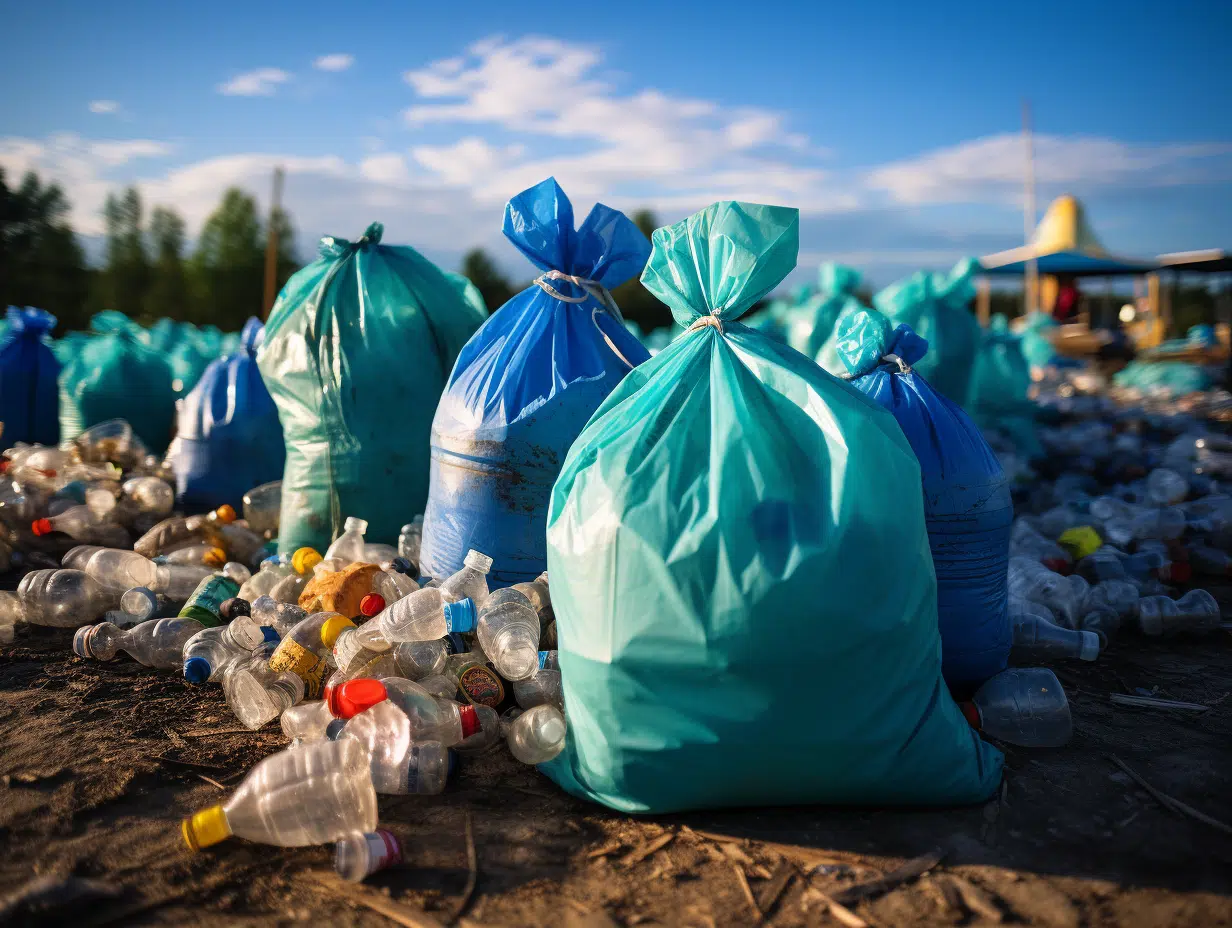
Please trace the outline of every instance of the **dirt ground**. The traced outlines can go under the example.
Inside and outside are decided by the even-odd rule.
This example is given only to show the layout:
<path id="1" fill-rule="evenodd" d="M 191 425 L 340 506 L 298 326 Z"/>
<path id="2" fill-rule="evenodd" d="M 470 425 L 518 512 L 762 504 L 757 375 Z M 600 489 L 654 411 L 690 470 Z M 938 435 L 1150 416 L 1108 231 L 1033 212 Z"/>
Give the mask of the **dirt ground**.
<path id="1" fill-rule="evenodd" d="M 0 901 L 0 924 L 111 925 L 609 925 L 725 926 L 765 924 L 905 926 L 1011 923 L 1065 928 L 1232 925 L 1232 834 L 1165 808 L 1109 760 L 1114 754 L 1158 790 L 1228 824 L 1232 815 L 1232 635 L 1165 644 L 1125 635 L 1094 664 L 1058 667 L 1073 707 L 1073 742 L 1059 750 L 1010 749 L 1001 799 L 982 807 L 924 811 L 818 808 L 772 808 L 634 819 L 568 798 L 544 777 L 500 752 L 467 762 L 445 795 L 434 797 L 381 797 L 381 822 L 404 839 L 405 863 L 354 888 L 333 879 L 330 848 L 276 849 L 231 840 L 195 855 L 183 849 L 180 818 L 219 799 L 255 762 L 285 745 L 276 723 L 255 735 L 239 728 L 216 687 L 196 688 L 128 661 L 87 662 L 71 656 L 71 631 L 22 629 L 15 644 L 0 652 Z M 1111 705 L 1108 694 L 1139 689 L 1212 707 L 1202 714 L 1139 710 Z M 937 848 L 945 857 L 923 877 L 861 895 L 863 885 Z M 468 819 L 475 849 L 474 888 L 468 895 Z"/>

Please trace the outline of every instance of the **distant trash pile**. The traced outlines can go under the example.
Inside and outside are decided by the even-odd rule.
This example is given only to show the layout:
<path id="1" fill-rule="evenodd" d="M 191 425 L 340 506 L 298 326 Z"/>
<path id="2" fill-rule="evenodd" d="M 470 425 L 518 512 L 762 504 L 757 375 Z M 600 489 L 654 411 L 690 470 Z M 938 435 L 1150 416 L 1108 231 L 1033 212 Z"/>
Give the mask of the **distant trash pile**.
<path id="1" fill-rule="evenodd" d="M 259 763 L 228 799 L 183 821 L 183 840 L 194 852 L 233 837 L 284 847 L 335 842 L 338 873 L 356 881 L 400 859 L 396 838 L 380 827 L 379 795 L 444 793 L 460 764 L 478 764 L 502 746 L 571 793 L 629 813 L 791 803 L 947 805 L 985 801 L 1002 782 L 1001 744 L 1059 748 L 1073 736 L 1066 691 L 1047 664 L 1095 660 L 1122 635 L 1197 635 L 1227 627 L 1203 580 L 1232 574 L 1232 395 L 1167 373 L 1154 380 L 1053 364 L 1042 319 L 1015 335 L 1001 319 L 983 332 L 969 312 L 971 265 L 912 277 L 863 301 L 856 271 L 827 264 L 813 287 L 746 317 L 796 267 L 799 213 L 795 209 L 722 201 L 646 239 L 621 213 L 599 204 L 578 226 L 567 196 L 550 178 L 509 201 L 503 231 L 540 271 L 533 284 L 488 318 L 471 289 L 406 246 L 385 245 L 379 222 L 354 241 L 325 238 L 320 258 L 290 279 L 264 328 L 255 318 L 235 337 L 163 321 L 146 330 L 116 312 L 95 317 L 94 333 L 49 340 L 55 319 L 35 309 L 10 310 L 0 344 L 4 452 L 0 488 L 0 574 L 17 588 L 0 594 L 0 646 L 17 647 L 32 626 L 57 629 L 82 661 L 128 659 L 217 690 L 241 724 L 255 731 L 277 720 L 291 745 Z M 609 291 L 635 275 L 670 309 L 677 327 L 639 342 Z"/>

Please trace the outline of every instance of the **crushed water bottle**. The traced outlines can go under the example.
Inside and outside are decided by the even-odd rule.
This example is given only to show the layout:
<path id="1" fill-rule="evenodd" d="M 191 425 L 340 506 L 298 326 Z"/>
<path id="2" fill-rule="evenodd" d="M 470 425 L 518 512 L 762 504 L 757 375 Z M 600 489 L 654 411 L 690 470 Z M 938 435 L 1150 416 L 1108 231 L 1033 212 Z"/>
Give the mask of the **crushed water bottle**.
<path id="1" fill-rule="evenodd" d="M 1154 637 L 1169 637 L 1183 633 L 1203 633 L 1219 629 L 1221 625 L 1221 612 L 1218 603 L 1209 592 L 1196 588 L 1175 601 L 1165 596 L 1146 596 L 1138 602 L 1137 612 L 1139 625 L 1144 634 Z"/>
<path id="2" fill-rule="evenodd" d="M 226 625 L 203 628 L 185 642 L 182 653 L 182 670 L 184 678 L 189 683 L 197 685 L 219 680 L 231 665 L 249 658 L 253 650 L 266 642 L 278 643 L 279 637 L 274 628 L 258 626 L 250 617 L 242 616 Z"/>
<path id="3" fill-rule="evenodd" d="M 278 532 L 282 498 L 282 482 L 279 480 L 260 485 L 247 491 L 242 498 L 243 517 L 254 532 L 271 537 L 277 536 Z"/>
<path id="4" fill-rule="evenodd" d="M 548 704 L 563 710 L 563 688 L 556 650 L 539 651 L 536 671 L 528 677 L 513 683 L 513 691 L 515 700 L 522 709 L 527 710 L 539 705 Z M 427 686 L 422 680 L 421 685 Z"/>
<path id="5" fill-rule="evenodd" d="M 247 659 L 232 664 L 223 676 L 223 691 L 227 703 L 240 722 L 251 730 L 256 730 L 298 704 L 305 698 L 305 686 L 303 680 L 294 673 L 272 671 L 266 656 L 257 652 Z"/>
<path id="6" fill-rule="evenodd" d="M 348 517 L 344 524 L 344 531 L 329 547 L 325 553 L 325 559 L 336 559 L 346 564 L 365 561 L 364 542 L 364 535 L 369 525 L 366 520 L 354 517 Z"/>
<path id="7" fill-rule="evenodd" d="M 268 757 L 253 768 L 233 796 L 221 804 L 202 810 L 183 822 L 181 831 L 188 847 L 194 851 L 217 843 L 233 835 L 265 844 L 290 847 L 319 844 L 342 838 L 352 833 L 373 831 L 377 822 L 377 800 L 364 747 L 351 739 L 315 741 Z"/>
<path id="8" fill-rule="evenodd" d="M 400 532 L 397 548 L 399 555 L 418 565 L 419 561 L 422 536 L 423 520 L 423 514 L 415 515 L 411 523 L 403 525 Z"/>
<path id="9" fill-rule="evenodd" d="M 1012 611 L 1009 616 L 1013 631 L 1013 642 L 1010 657 L 1011 661 L 1017 664 L 1043 662 L 1059 659 L 1094 661 L 1100 653 L 1100 638 L 1092 631 L 1077 631 L 1059 627 L 1033 609 L 1025 611 Z"/>
<path id="10" fill-rule="evenodd" d="M 562 712 L 553 705 L 544 704 L 532 708 L 519 715 L 508 728 L 507 741 L 510 751 L 516 759 L 526 764 L 540 764 L 551 760 L 563 750 L 566 736 L 566 724 Z"/>
<path id="11" fill-rule="evenodd" d="M 78 657 L 109 661 L 122 650 L 140 663 L 158 669 L 175 669 L 180 666 L 182 653 L 185 643 L 202 629 L 200 624 L 190 619 L 168 618 L 139 624 L 127 630 L 107 621 L 79 628 L 73 638 L 73 651 Z"/>
<path id="12" fill-rule="evenodd" d="M 529 677 L 538 666 L 540 621 L 531 601 L 521 592 L 511 587 L 495 591 L 489 595 L 477 617 L 476 632 L 480 645 L 498 672 L 508 681 L 515 682 Z"/>
<path id="13" fill-rule="evenodd" d="M 985 682 L 975 694 L 971 702 L 961 705 L 973 727 L 1001 741 L 1025 747 L 1058 747 L 1067 743 L 1072 735 L 1072 720 L 1065 692 L 1053 672 L 1044 668 L 1007 669 Z"/>
<path id="14" fill-rule="evenodd" d="M 388 830 L 378 829 L 367 833 L 355 832 L 338 839 L 335 845 L 334 867 L 338 875 L 349 882 L 361 882 L 368 876 L 383 869 L 396 865 L 402 861 L 401 848 L 397 838 Z"/>
<path id="15" fill-rule="evenodd" d="M 17 591 L 26 621 L 31 624 L 58 627 L 79 627 L 83 620 L 95 619 L 120 605 L 121 591 L 106 588 L 83 571 L 70 569 L 44 569 L 28 573 L 19 584 Z"/>

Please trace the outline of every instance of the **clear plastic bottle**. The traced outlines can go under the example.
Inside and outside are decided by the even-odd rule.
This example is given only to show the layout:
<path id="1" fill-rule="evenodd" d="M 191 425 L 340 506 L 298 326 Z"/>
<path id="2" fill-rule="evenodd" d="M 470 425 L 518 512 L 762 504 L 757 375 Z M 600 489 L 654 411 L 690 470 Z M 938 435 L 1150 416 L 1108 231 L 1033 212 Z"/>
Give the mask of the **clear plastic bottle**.
<path id="1" fill-rule="evenodd" d="M 329 547 L 325 554 L 326 559 L 336 558 L 347 564 L 364 561 L 364 535 L 367 530 L 368 524 L 366 520 L 355 517 L 348 517 L 344 524 L 344 531 Z"/>
<path id="2" fill-rule="evenodd" d="M 80 627 L 82 620 L 92 620 L 119 606 L 121 591 L 106 588 L 83 571 L 68 569 L 46 569 L 29 572 L 17 587 L 26 620 L 31 624 L 65 628 Z"/>
<path id="3" fill-rule="evenodd" d="M 283 733 L 295 745 L 320 740 L 326 737 L 326 729 L 335 718 L 321 700 L 302 702 L 285 710 L 280 717 L 280 722 Z"/>
<path id="4" fill-rule="evenodd" d="M 1027 558 L 1014 557 L 1009 559 L 1008 574 L 1008 591 L 1010 596 L 1027 601 L 1040 603 L 1048 607 L 1057 618 L 1058 623 L 1071 628 L 1075 627 L 1089 584 L 1080 576 L 1064 577 L 1048 569 L 1038 562 Z"/>
<path id="5" fill-rule="evenodd" d="M 1132 520 L 1134 539 L 1161 539 L 1167 541 L 1175 540 L 1183 534 L 1187 525 L 1184 513 L 1174 508 L 1150 509 L 1138 515 Z"/>
<path id="6" fill-rule="evenodd" d="M 512 588 L 506 588 L 491 593 L 480 610 L 476 621 L 476 633 L 480 644 L 498 672 L 508 681 L 515 682 L 529 677 L 537 668 L 540 632 L 539 618 L 530 600 L 521 592 Z"/>
<path id="7" fill-rule="evenodd" d="M 443 638 L 430 641 L 414 641 L 400 642 L 393 647 L 393 655 L 396 665 L 400 671 L 399 676 L 416 681 L 424 677 L 439 674 L 444 670 L 447 657 L 451 652 L 448 640 Z"/>
<path id="8" fill-rule="evenodd" d="M 243 515 L 249 526 L 256 533 L 273 537 L 278 534 L 282 493 L 282 481 L 278 480 L 260 485 L 245 493 L 242 500 Z"/>
<path id="9" fill-rule="evenodd" d="M 377 824 L 377 801 L 364 748 L 351 739 L 317 741 L 270 756 L 255 766 L 233 796 L 224 803 L 199 812 L 183 822 L 182 832 L 188 848 L 195 850 L 217 843 L 233 835 L 266 844 L 291 847 L 325 843 L 358 831 L 371 832 Z"/>
<path id="10" fill-rule="evenodd" d="M 96 548 L 92 552 L 81 569 L 107 588 L 126 590 L 136 587 L 150 587 L 157 584 L 159 576 L 158 565 L 134 551 L 105 548 Z"/>
<path id="11" fill-rule="evenodd" d="M 1219 604 L 1210 593 L 1196 588 L 1175 601 L 1165 596 L 1147 596 L 1139 601 L 1137 610 L 1139 625 L 1144 634 L 1154 637 L 1168 637 L 1182 633 L 1201 633 L 1217 630 L 1221 627 L 1221 616 Z"/>
<path id="12" fill-rule="evenodd" d="M 1100 641 L 1098 635 L 1091 631 L 1078 631 L 1062 628 L 1052 623 L 1045 617 L 1033 611 L 1011 612 L 1010 619 L 1013 631 L 1013 644 L 1010 656 L 1011 661 L 1018 664 L 1064 659 L 1094 661 L 1100 653 Z"/>
<path id="13" fill-rule="evenodd" d="M 554 618 L 551 602 L 550 589 L 548 583 L 548 575 L 546 570 L 533 581 L 521 582 L 513 585 L 509 588 L 519 591 L 527 597 L 539 618 L 541 630 L 547 626 Z"/>
<path id="14" fill-rule="evenodd" d="M 70 507 L 57 515 L 34 520 L 31 524 L 31 529 L 36 536 L 43 536 L 55 531 L 83 541 L 88 541 L 96 536 L 95 529 L 100 523 L 88 506 L 80 505 Z"/>
<path id="15" fill-rule="evenodd" d="M 379 701 L 376 697 L 381 694 L 409 717 L 411 737 L 417 742 L 435 740 L 447 747 L 459 745 L 475 736 L 485 743 L 490 740 L 490 733 L 498 729 L 499 718 L 495 711 L 486 706 L 465 706 L 455 702 L 436 698 L 414 682 L 400 678 L 388 678 L 381 681 L 362 679 L 347 681 L 335 689 L 331 709 L 337 717 L 348 718 L 348 701 L 355 700 L 355 704 L 375 705 Z"/>
<path id="16" fill-rule="evenodd" d="M 217 527 L 229 524 L 235 520 L 236 514 L 231 505 L 224 505 L 209 513 L 186 516 L 173 516 L 159 522 L 134 543 L 133 548 L 139 553 L 150 558 L 185 544 L 219 537 L 216 532 Z"/>
<path id="17" fill-rule="evenodd" d="M 1170 506 L 1182 502 L 1190 491 L 1187 481 L 1179 474 L 1167 468 L 1158 468 L 1150 472 L 1147 478 L 1147 496 L 1153 505 L 1160 506 Z"/>
<path id="18" fill-rule="evenodd" d="M 223 676 L 223 691 L 227 703 L 240 722 L 251 730 L 257 730 L 303 700 L 305 693 L 304 681 L 294 673 L 269 670 L 268 661 L 262 656 L 256 655 L 247 660 L 232 664 Z"/>
<path id="19" fill-rule="evenodd" d="M 387 544 L 367 542 L 364 546 L 364 552 L 361 561 L 365 563 L 376 564 L 388 563 L 398 555 L 396 547 Z"/>
<path id="20" fill-rule="evenodd" d="M 423 514 L 415 515 L 411 523 L 403 525 L 400 532 L 397 548 L 399 555 L 418 565 L 421 545 L 423 522 Z"/>
<path id="21" fill-rule="evenodd" d="M 361 882 L 369 875 L 402 862 L 401 848 L 397 838 L 388 830 L 378 829 L 368 833 L 356 832 L 341 838 L 335 844 L 334 864 L 336 873 L 345 880 L 352 882 Z"/>
<path id="22" fill-rule="evenodd" d="M 270 590 L 269 595 L 276 600 L 289 603 L 297 603 L 309 580 L 306 576 L 294 573 L 280 579 Z"/>
<path id="23" fill-rule="evenodd" d="M 305 698 L 309 700 L 320 699 L 330 667 L 332 646 L 343 628 L 354 627 L 354 623 L 349 619 L 336 613 L 323 612 L 309 615 L 283 636 L 278 648 L 268 663 L 271 671 L 293 673 L 301 678 L 305 685 Z"/>
<path id="24" fill-rule="evenodd" d="M 425 587 L 390 604 L 373 621 L 379 626 L 381 635 L 389 642 L 437 640 L 452 632 L 467 632 L 475 630 L 475 603 L 469 598 L 453 601 L 442 587 Z"/>
<path id="25" fill-rule="evenodd" d="M 282 637 L 286 637 L 294 627 L 308 617 L 308 612 L 296 604 L 281 602 L 267 595 L 258 598 L 250 602 L 249 615 L 260 625 L 273 627 Z"/>
<path id="26" fill-rule="evenodd" d="M 527 710 L 538 705 L 549 704 L 563 710 L 563 685 L 555 650 L 539 651 L 536 671 L 528 677 L 513 683 L 513 692 L 515 700 L 522 709 Z"/>
<path id="27" fill-rule="evenodd" d="M 143 476 L 129 479 L 122 484 L 123 495 L 137 511 L 152 515 L 164 516 L 170 513 L 174 507 L 174 489 L 163 480 L 152 476 Z"/>
<path id="28" fill-rule="evenodd" d="M 148 586 L 155 592 L 164 594 L 170 599 L 185 601 L 192 595 L 203 580 L 214 573 L 213 569 L 205 566 L 177 565 L 158 565 L 158 574 L 154 583 Z"/>
<path id="29" fill-rule="evenodd" d="M 395 794 L 405 792 L 404 777 L 399 777 L 399 767 L 411 744 L 411 728 L 408 716 L 387 700 L 382 700 L 351 717 L 346 723 L 339 737 L 354 739 L 364 746 L 369 755 L 373 784 L 378 793 Z"/>
<path id="30" fill-rule="evenodd" d="M 157 563 L 170 564 L 206 566 L 215 569 L 221 568 L 226 562 L 226 553 L 222 548 L 208 542 L 197 542 L 158 556 Z"/>
<path id="31" fill-rule="evenodd" d="M 381 597 L 384 602 L 376 614 L 386 606 L 420 589 L 418 583 L 410 577 L 391 568 L 384 568 L 374 575 L 372 581 L 372 592 Z"/>
<path id="32" fill-rule="evenodd" d="M 181 662 L 181 654 L 186 642 L 201 630 L 201 625 L 191 619 L 170 618 L 141 623 L 127 630 L 109 622 L 80 627 L 74 635 L 73 649 L 76 656 L 106 661 L 113 659 L 119 651 L 124 651 L 140 663 L 158 669 L 177 669 Z"/>
<path id="33" fill-rule="evenodd" d="M 276 644 L 280 640 L 273 628 L 259 626 L 249 617 L 241 616 L 227 625 L 204 628 L 185 642 L 182 653 L 182 669 L 185 680 L 192 684 L 202 684 L 219 680 L 233 664 L 248 659 L 255 648 L 268 641 Z"/>
<path id="34" fill-rule="evenodd" d="M 1005 742 L 1025 747 L 1058 747 L 1067 743 L 1072 735 L 1072 719 L 1064 690 L 1053 672 L 1045 668 L 1007 669 L 985 682 L 974 695 L 972 702 L 963 704 L 964 711 L 972 725 L 986 734 Z"/>
<path id="35" fill-rule="evenodd" d="M 529 709 L 517 717 L 508 728 L 507 741 L 510 751 L 516 759 L 525 764 L 540 764 L 554 759 L 564 748 L 567 728 L 563 714 L 555 706 L 544 704 Z"/>
<path id="36" fill-rule="evenodd" d="M 1232 576 L 1232 557 L 1226 552 L 1219 549 L 1203 545 L 1192 545 L 1188 547 L 1189 557 L 1189 562 L 1195 572 L 1204 576 L 1223 577 Z"/>
<path id="37" fill-rule="evenodd" d="M 457 601 L 469 598 L 474 604 L 476 610 L 481 609 L 489 593 L 487 575 L 493 563 L 490 557 L 472 549 L 465 555 L 463 568 L 441 583 L 440 589 L 448 601 Z"/>
<path id="38" fill-rule="evenodd" d="M 15 626 L 19 623 L 25 621 L 24 610 L 20 600 L 16 594 L 5 591 L 0 591 L 0 645 L 10 644 L 15 638 Z"/>
<path id="39" fill-rule="evenodd" d="M 176 617 L 183 605 L 182 601 L 173 600 L 162 594 L 158 594 L 145 587 L 135 587 L 124 592 L 120 599 L 120 611 L 133 618 L 133 624 L 150 619 Z"/>
<path id="40" fill-rule="evenodd" d="M 378 654 L 390 650 L 392 645 L 381 636 L 379 627 L 372 621 L 363 625 L 342 630 L 336 638 L 333 648 L 335 663 L 338 669 L 344 673 L 357 661 L 366 663 Z"/>

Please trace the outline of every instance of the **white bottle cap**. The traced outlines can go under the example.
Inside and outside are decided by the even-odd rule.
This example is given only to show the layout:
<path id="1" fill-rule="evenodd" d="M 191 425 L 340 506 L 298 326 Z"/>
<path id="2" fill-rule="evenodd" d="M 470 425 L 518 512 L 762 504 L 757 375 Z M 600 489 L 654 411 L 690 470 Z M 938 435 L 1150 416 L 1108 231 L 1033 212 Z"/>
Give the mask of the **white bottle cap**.
<path id="1" fill-rule="evenodd" d="M 1082 639 L 1082 644 L 1080 654 L 1080 659 L 1084 661 L 1092 661 L 1096 660 L 1100 652 L 1100 642 L 1099 637 L 1095 632 L 1089 631 L 1081 631 Z"/>
<path id="2" fill-rule="evenodd" d="M 493 563 L 492 558 L 474 549 L 469 549 L 464 561 L 465 565 L 481 571 L 486 574 L 490 569 Z"/>
<path id="3" fill-rule="evenodd" d="M 356 517 L 347 517 L 344 524 L 344 530 L 348 532 L 355 531 L 362 535 L 367 531 L 368 523 L 366 520 Z"/>

